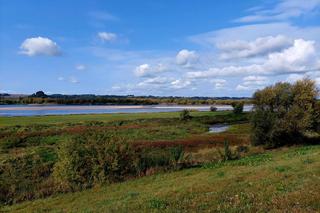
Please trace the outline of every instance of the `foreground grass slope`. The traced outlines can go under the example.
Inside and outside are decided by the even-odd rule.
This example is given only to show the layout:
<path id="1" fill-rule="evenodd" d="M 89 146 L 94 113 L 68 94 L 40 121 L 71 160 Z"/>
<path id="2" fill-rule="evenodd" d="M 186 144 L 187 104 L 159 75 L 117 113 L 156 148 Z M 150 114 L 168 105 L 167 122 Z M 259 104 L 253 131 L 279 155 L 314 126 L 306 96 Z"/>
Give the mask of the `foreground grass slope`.
<path id="1" fill-rule="evenodd" d="M 59 195 L 46 199 L 25 202 L 17 205 L 3 207 L 0 211 L 9 212 L 150 212 L 154 211 L 171 212 L 176 212 L 177 210 L 193 212 L 199 211 L 240 212 L 320 212 L 320 145 L 316 146 L 311 146 L 284 148 L 248 157 L 235 161 L 231 161 L 224 163 L 208 164 L 200 168 L 189 169 L 146 177 L 125 182 L 105 186 L 81 192 Z"/>

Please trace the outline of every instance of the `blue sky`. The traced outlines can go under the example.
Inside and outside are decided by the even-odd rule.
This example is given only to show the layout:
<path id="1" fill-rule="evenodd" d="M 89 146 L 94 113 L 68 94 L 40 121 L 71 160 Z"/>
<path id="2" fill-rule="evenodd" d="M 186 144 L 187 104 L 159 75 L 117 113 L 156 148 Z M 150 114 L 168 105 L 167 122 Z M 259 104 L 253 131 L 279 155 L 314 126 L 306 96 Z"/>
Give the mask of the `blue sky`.
<path id="1" fill-rule="evenodd" d="M 255 90 L 279 81 L 288 81 L 293 82 L 304 77 L 313 78 L 320 86 L 320 0 L 247 0 L 243 1 L 225 0 L 203 0 L 199 1 L 171 0 L 154 1 L 146 0 L 103 0 L 30 0 L 26 1 L 14 0 L 0 0 L 0 92 L 19 93 L 32 93 L 38 90 L 42 90 L 48 93 L 78 94 L 82 93 L 111 94 L 202 96 L 250 96 Z"/>

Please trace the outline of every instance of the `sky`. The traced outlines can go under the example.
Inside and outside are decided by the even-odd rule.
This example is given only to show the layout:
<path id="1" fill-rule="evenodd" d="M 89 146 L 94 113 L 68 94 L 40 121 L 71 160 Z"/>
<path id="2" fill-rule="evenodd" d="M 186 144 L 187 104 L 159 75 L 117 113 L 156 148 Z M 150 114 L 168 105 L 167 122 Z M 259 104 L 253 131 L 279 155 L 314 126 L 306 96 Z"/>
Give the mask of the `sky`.
<path id="1" fill-rule="evenodd" d="M 228 0 L 163 0 L 159 1 L 143 0 L 30 0 L 26 1 L 16 0 L 0 0 L 0 93 L 30 94 L 41 89 L 49 94 L 70 94 L 135 95 L 178 96 L 208 96 L 212 97 L 231 96 L 235 97 L 250 96 L 257 90 L 280 81 L 294 82 L 305 77 L 313 79 L 320 87 L 320 0 L 244 0 L 240 1 Z"/>

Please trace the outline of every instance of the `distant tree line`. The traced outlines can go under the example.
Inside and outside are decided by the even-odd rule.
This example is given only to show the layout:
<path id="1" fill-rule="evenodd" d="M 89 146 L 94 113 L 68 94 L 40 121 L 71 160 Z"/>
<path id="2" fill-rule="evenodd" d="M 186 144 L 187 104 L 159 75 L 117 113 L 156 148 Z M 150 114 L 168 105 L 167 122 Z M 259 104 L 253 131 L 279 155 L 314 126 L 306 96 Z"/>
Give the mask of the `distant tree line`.
<path id="1" fill-rule="evenodd" d="M 236 103 L 240 101 L 249 104 L 251 100 L 248 98 L 220 97 L 216 98 L 204 97 L 173 97 L 141 96 L 136 96 L 130 95 L 126 96 L 106 95 L 95 95 L 91 94 L 75 95 L 66 95 L 58 94 L 46 95 L 43 91 L 39 91 L 29 96 L 12 97 L 10 96 L 0 96 L 0 104 L 55 104 L 78 105 L 106 105 L 108 104 L 113 105 L 117 104 L 122 105 L 144 105 L 167 104 L 190 105 L 204 105 L 225 104 L 230 105 Z"/>

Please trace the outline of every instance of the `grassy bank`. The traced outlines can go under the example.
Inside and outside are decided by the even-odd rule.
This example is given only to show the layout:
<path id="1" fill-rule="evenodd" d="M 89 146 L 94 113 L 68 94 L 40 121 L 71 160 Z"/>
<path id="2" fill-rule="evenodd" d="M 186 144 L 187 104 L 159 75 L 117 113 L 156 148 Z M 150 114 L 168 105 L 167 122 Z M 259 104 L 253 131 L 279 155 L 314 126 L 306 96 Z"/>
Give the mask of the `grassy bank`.
<path id="1" fill-rule="evenodd" d="M 11 206 L 3 207 L 0 211 L 9 212 L 135 212 L 176 212 L 177 210 L 194 212 L 205 211 L 234 212 L 255 212 L 259 211 L 268 212 L 320 212 L 320 169 L 320 146 L 307 146 L 305 147 L 297 147 L 285 148 L 225 163 L 209 164 L 205 167 L 155 175 L 134 180 L 70 194 L 58 195 L 47 199 L 43 199 Z"/>
<path id="2" fill-rule="evenodd" d="M 160 112 L 158 113 L 125 113 L 103 114 L 96 114 L 62 115 L 35 116 L 4 117 L 0 117 L 0 127 L 18 125 L 26 125 L 43 124 L 76 123 L 90 121 L 98 121 L 107 122 L 125 120 L 147 119 L 158 118 L 179 118 L 179 112 Z M 231 113 L 226 111 L 222 111 L 220 112 L 192 112 L 191 115 L 197 117 L 201 116 L 220 115 L 225 115 Z"/>

